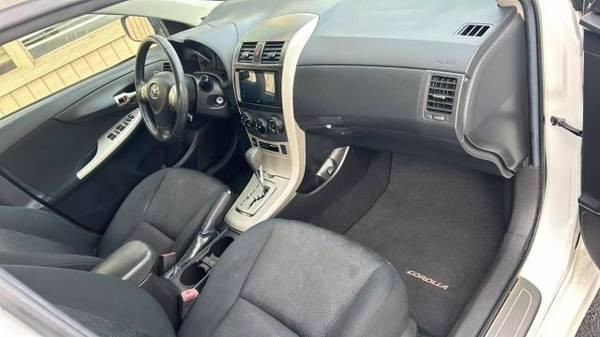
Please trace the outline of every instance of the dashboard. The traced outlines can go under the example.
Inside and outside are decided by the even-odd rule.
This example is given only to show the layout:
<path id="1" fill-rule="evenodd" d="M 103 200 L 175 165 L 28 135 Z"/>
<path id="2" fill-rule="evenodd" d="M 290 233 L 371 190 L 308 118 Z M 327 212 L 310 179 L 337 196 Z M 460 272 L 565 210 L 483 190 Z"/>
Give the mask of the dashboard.
<path id="1" fill-rule="evenodd" d="M 290 128 L 299 128 L 293 137 L 309 137 L 313 134 L 331 138 L 341 145 L 355 145 L 391 151 L 418 153 L 458 162 L 508 178 L 512 177 L 529 154 L 529 111 L 524 21 L 515 7 L 501 7 L 495 1 L 483 0 L 456 2 L 429 0 L 381 0 L 368 2 L 355 0 L 289 1 L 257 0 L 223 2 L 198 26 L 170 37 L 179 48 L 187 71 L 217 72 L 231 84 L 229 96 L 232 100 L 234 113 L 245 126 L 252 144 L 284 157 L 295 151 L 306 151 L 303 147 L 296 149 L 289 142 L 297 143 L 288 132 Z M 291 46 L 291 41 L 304 31 L 314 16 L 315 23 L 301 48 Z M 290 53 L 298 54 L 288 63 Z"/>
<path id="2" fill-rule="evenodd" d="M 186 73 L 203 72 L 211 72 L 226 77 L 227 75 L 223 62 L 217 54 L 210 48 L 200 44 L 189 42 L 179 47 L 178 55 L 180 55 L 182 64 Z"/>

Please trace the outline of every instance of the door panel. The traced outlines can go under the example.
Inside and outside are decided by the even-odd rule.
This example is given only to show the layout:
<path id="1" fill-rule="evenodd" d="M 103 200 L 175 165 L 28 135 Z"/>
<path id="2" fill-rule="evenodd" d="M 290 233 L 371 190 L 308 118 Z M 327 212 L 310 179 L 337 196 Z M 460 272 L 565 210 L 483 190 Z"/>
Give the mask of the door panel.
<path id="1" fill-rule="evenodd" d="M 584 131 L 582 151 L 581 194 L 579 199 L 580 209 L 580 223 L 584 241 L 589 252 L 596 264 L 600 266 L 600 95 L 597 95 L 600 91 L 600 15 L 592 11 L 584 16 L 581 23 L 585 27 L 584 34 Z"/>
<path id="2" fill-rule="evenodd" d="M 157 143 L 149 134 L 142 123 L 128 142 L 111 157 L 95 172 L 83 180 L 76 183 L 69 192 L 51 202 L 52 208 L 67 216 L 84 227 L 97 232 L 103 232 L 116 211 L 129 192 L 145 177 L 161 168 L 165 161 L 166 149 L 163 145 Z"/>
<path id="3" fill-rule="evenodd" d="M 82 164 L 95 147 L 97 139 L 121 117 L 121 112 L 103 115 L 78 124 L 68 124 L 53 118 L 44 123 L 0 155 L 0 169 L 10 179 L 23 186 L 27 185 L 30 192 L 34 193 L 36 197 L 50 203 L 69 191 L 70 187 L 77 184 L 76 172 L 81 168 Z"/>
<path id="4" fill-rule="evenodd" d="M 141 123 L 124 144 L 94 171 L 83 179 L 77 178 L 77 173 L 97 152 L 98 140 L 120 120 L 135 109 L 134 105 L 119 108 L 113 98 L 116 94 L 133 90 L 133 60 L 129 60 L 91 78 L 68 88 L 0 121 L 0 174 L 38 201 L 90 230 L 102 232 L 127 193 L 144 177 L 160 168 L 164 164 L 165 149 L 150 137 Z M 156 53 L 149 57 L 147 74 L 161 70 L 164 61 L 163 54 Z M 0 200 L 4 199 L 0 190 Z"/>

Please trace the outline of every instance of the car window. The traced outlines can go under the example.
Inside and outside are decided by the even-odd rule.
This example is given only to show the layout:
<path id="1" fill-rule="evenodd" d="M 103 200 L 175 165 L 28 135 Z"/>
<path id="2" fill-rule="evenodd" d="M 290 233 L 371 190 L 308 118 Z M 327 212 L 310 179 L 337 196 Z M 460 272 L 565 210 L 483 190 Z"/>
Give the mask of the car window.
<path id="1" fill-rule="evenodd" d="M 135 55 L 139 42 L 148 35 L 163 32 L 157 19 L 141 17 L 91 14 L 71 19 L 40 30 L 0 46 L 0 118 L 3 118 L 35 102 L 131 58 Z"/>

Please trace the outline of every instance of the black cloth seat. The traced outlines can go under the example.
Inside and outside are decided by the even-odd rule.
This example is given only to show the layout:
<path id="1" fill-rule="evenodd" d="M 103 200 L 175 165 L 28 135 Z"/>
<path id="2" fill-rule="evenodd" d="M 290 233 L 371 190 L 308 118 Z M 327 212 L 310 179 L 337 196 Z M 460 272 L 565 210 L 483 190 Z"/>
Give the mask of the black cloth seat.
<path id="1" fill-rule="evenodd" d="M 24 265 L 57 267 L 88 270 L 127 242 L 135 240 L 143 241 L 159 254 L 174 251 L 181 256 L 212 209 L 224 193 L 229 193 L 227 186 L 215 179 L 197 171 L 185 169 L 162 169 L 146 178 L 133 189 L 122 204 L 102 237 L 47 211 L 0 205 L 0 264 L 9 265 Z"/>
<path id="2" fill-rule="evenodd" d="M 415 327 L 408 314 L 407 296 L 400 276 L 388 262 L 373 252 L 339 235 L 317 227 L 299 222 L 282 220 L 270 220 L 255 226 L 235 240 L 214 267 L 206 285 L 176 335 L 182 337 L 237 336 L 279 336 L 334 337 L 338 336 L 403 337 L 415 337 Z M 24 283 L 87 327 L 101 336 L 175 336 L 174 328 L 168 327 L 166 316 L 148 294 L 123 281 L 106 276 L 73 270 L 35 267 L 10 266 L 5 268 Z"/>
<path id="3" fill-rule="evenodd" d="M 101 275 L 86 271 L 32 266 L 18 266 L 2 266 L 6 270 L 46 300 L 93 332 L 100 336 L 123 337 L 168 337 L 175 336 L 171 323 L 161 306 L 146 291 L 116 277 Z"/>

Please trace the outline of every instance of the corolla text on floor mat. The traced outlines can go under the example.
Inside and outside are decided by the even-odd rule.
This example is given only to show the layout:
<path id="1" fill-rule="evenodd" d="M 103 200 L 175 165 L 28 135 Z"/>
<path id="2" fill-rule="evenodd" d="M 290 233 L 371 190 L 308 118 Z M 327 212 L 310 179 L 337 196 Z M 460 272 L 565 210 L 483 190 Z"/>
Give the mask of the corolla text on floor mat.
<path id="1" fill-rule="evenodd" d="M 411 276 L 417 279 L 441 289 L 446 290 L 448 289 L 448 285 L 420 273 L 413 270 L 408 270 L 406 273 Z"/>

